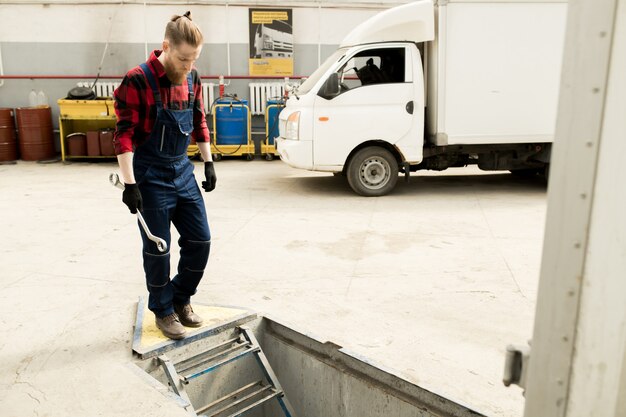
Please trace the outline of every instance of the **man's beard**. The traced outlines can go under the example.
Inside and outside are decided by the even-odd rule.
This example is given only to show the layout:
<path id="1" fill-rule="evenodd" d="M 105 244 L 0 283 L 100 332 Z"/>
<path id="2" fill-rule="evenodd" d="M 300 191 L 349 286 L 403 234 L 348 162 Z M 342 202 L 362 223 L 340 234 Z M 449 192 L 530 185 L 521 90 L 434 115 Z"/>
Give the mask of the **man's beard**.
<path id="1" fill-rule="evenodd" d="M 182 84 L 186 80 L 187 74 L 186 72 L 182 72 L 178 71 L 166 60 L 164 63 L 164 68 L 167 76 L 170 81 L 175 84 Z"/>

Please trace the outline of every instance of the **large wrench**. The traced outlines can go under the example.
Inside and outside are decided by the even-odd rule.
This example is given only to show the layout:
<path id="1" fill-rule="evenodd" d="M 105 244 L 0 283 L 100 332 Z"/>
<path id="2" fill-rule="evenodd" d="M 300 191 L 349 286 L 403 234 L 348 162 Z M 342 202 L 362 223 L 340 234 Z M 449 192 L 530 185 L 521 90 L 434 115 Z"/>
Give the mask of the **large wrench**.
<path id="1" fill-rule="evenodd" d="M 137 210 L 137 217 L 141 226 L 146 234 L 148 239 L 156 243 L 158 249 L 161 253 L 166 252 L 168 247 L 166 241 L 152 234 L 149 229 L 144 219 L 139 210 Z M 111 173 L 109 176 L 109 180 L 112 185 L 117 187 L 123 190 L 125 187 L 123 183 L 119 180 L 119 176 L 115 173 Z"/>

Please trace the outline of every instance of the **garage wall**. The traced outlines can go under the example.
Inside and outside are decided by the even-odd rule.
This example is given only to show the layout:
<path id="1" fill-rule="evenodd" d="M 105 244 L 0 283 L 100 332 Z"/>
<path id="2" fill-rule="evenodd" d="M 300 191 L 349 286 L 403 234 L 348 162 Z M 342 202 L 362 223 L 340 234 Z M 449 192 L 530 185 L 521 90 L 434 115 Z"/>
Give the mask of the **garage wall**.
<path id="1" fill-rule="evenodd" d="M 235 4 L 174 4 L 114 4 L 105 0 L 94 4 L 72 4 L 53 0 L 49 3 L 18 1 L 1 3 L 0 8 L 0 49 L 3 73 L 9 75 L 96 75 L 106 42 L 109 42 L 101 73 L 105 75 L 122 75 L 130 68 L 145 60 L 146 52 L 159 47 L 162 40 L 164 27 L 171 15 L 191 10 L 195 21 L 204 32 L 206 45 L 196 66 L 202 76 L 228 75 L 227 44 L 230 44 L 230 75 L 248 76 L 248 7 L 291 7 L 293 11 L 294 37 L 294 76 L 307 76 L 335 49 L 342 39 L 352 28 L 376 13 L 400 2 L 345 2 L 341 3 L 321 2 L 282 2 Z M 80 80 L 0 80 L 0 107 L 27 106 L 30 89 L 44 90 L 55 112 L 56 99 L 63 97 Z M 249 80 L 233 80 L 227 91 L 247 98 Z M 52 115 L 57 119 L 58 111 Z"/>

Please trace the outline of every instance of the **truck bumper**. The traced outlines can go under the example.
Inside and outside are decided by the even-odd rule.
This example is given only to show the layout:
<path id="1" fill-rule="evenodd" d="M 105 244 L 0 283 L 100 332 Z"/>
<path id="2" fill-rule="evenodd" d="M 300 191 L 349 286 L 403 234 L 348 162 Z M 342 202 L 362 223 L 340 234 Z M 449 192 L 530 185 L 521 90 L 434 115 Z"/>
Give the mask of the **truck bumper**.
<path id="1" fill-rule="evenodd" d="M 311 170 L 313 169 L 313 141 L 288 140 L 278 136 L 276 139 L 277 150 L 282 160 L 289 165 L 296 168 Z"/>

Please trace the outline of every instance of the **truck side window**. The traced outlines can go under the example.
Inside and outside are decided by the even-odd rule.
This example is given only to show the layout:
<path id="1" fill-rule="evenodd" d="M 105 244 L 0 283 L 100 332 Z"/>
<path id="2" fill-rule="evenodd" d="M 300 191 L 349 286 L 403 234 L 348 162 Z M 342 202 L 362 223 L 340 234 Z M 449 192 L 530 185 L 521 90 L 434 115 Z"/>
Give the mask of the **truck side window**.
<path id="1" fill-rule="evenodd" d="M 365 50 L 354 55 L 338 72 L 341 83 L 341 93 L 360 87 L 369 85 L 385 83 L 401 83 L 405 82 L 405 48 L 401 47 L 399 48 L 384 48 Z"/>

